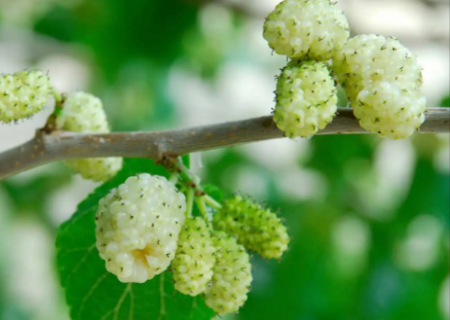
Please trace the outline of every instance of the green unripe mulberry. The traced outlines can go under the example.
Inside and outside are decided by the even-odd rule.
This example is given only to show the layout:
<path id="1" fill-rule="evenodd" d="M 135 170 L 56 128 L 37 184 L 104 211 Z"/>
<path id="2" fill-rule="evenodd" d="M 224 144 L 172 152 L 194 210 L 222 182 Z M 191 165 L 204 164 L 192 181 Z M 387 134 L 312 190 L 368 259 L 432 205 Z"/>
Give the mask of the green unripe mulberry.
<path id="1" fill-rule="evenodd" d="M 175 287 L 179 292 L 193 296 L 195 296 L 205 291 L 209 282 L 210 282 L 213 274 L 213 268 L 216 260 L 214 254 L 215 250 L 207 224 L 201 217 L 195 217 L 187 220 L 184 225 L 179 237 L 177 250 L 175 258 L 172 263 L 173 277 L 175 283 Z"/>
<path id="2" fill-rule="evenodd" d="M 249 292 L 252 279 L 251 270 L 251 266 L 248 253 L 245 251 L 244 247 L 238 244 L 234 238 L 223 232 L 216 232 L 213 237 L 213 242 L 216 249 L 215 255 L 217 260 L 213 270 L 212 286 L 206 291 L 206 305 L 219 314 L 232 313 L 237 312 L 240 307 L 244 304 L 247 298 L 247 293 Z"/>
<path id="3" fill-rule="evenodd" d="M 230 199 L 226 200 L 223 206 L 214 216 L 213 221 L 214 227 L 218 230 L 222 230 L 236 237 L 239 243 L 243 244 L 247 248 L 254 251 L 265 258 L 280 258 L 288 246 L 289 238 L 285 227 L 275 213 L 262 207 L 258 204 L 249 199 L 245 199 L 238 195 Z"/>
<path id="4" fill-rule="evenodd" d="M 9 123 L 20 119 L 27 118 L 40 111 L 49 99 L 52 87 L 48 76 L 39 70 L 31 70 L 17 72 L 11 75 L 7 74 L 0 76 L 0 122 Z"/>
<path id="5" fill-rule="evenodd" d="M 333 118 L 337 110 L 337 90 L 334 84 L 334 81 L 325 63 L 313 61 L 309 61 L 301 63 L 291 60 L 283 70 L 277 81 L 276 96 L 276 104 L 273 116 L 273 119 L 279 129 L 284 132 L 286 136 L 291 138 L 300 137 L 308 137 L 314 134 L 319 130 L 324 128 Z"/>

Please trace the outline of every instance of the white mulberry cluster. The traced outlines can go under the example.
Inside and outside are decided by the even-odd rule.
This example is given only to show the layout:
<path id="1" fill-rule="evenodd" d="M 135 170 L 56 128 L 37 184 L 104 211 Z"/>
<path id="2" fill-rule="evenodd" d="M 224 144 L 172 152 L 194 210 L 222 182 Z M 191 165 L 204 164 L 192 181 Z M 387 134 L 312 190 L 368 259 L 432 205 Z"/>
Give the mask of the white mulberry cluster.
<path id="1" fill-rule="evenodd" d="M 267 17 L 264 26 L 263 37 L 268 41 L 269 45 L 277 54 L 284 55 L 293 59 L 325 61 L 331 59 L 334 50 L 341 48 L 349 36 L 349 25 L 345 16 L 341 10 L 332 2 L 328 0 L 285 0 L 277 5 L 275 9 Z"/>
<path id="2" fill-rule="evenodd" d="M 103 107 L 101 100 L 90 94 L 82 92 L 77 92 L 67 96 L 64 102 L 61 115 L 57 119 L 57 125 L 61 128 L 68 131 L 79 132 L 105 133 L 109 132 L 109 125 Z M 122 166 L 122 158 L 118 157 L 112 157 L 110 158 L 94 158 L 75 160 L 70 160 L 65 162 L 73 171 L 80 174 L 83 178 L 95 181 L 103 181 L 107 180 L 116 174 Z"/>
<path id="3" fill-rule="evenodd" d="M 316 133 L 319 129 L 323 129 L 328 123 L 332 121 L 337 109 L 337 90 L 334 84 L 334 81 L 325 63 L 313 61 L 301 62 L 297 62 L 293 60 L 283 69 L 277 81 L 276 98 L 276 106 L 274 112 L 273 118 L 278 128 L 284 132 L 289 138 L 300 137 L 307 137 Z"/>
<path id="4" fill-rule="evenodd" d="M 141 283 L 151 279 L 156 275 L 166 270 L 175 256 L 179 234 L 185 220 L 186 201 L 183 193 L 179 192 L 173 184 L 163 177 L 146 174 L 141 174 L 128 178 L 126 182 L 114 189 L 100 201 L 96 217 L 96 245 L 101 257 L 106 263 L 106 267 L 108 271 L 118 276 L 119 280 L 123 282 L 134 282 Z"/>
<path id="5" fill-rule="evenodd" d="M 247 298 L 247 293 L 249 292 L 252 279 L 251 270 L 251 266 L 248 255 L 243 246 L 239 245 L 234 238 L 223 232 L 216 232 L 213 237 L 213 241 L 216 248 L 215 257 L 216 255 L 216 263 L 213 270 L 212 286 L 206 291 L 206 305 L 213 309 L 216 313 L 221 314 L 237 312 L 239 308 L 243 305 Z"/>
<path id="6" fill-rule="evenodd" d="M 27 118 L 40 111 L 49 99 L 51 93 L 52 87 L 48 76 L 39 70 L 32 70 L 28 71 L 21 71 L 11 75 L 7 74 L 0 76 L 0 121 L 7 123 L 18 120 L 23 118 Z"/>
<path id="7" fill-rule="evenodd" d="M 413 134 L 425 120 L 426 99 L 421 92 L 422 81 L 421 68 L 415 56 L 396 39 L 375 35 L 360 35 L 349 40 L 342 50 L 336 52 L 333 61 L 334 71 L 346 92 L 361 126 L 367 130 L 392 139 L 400 139 L 405 138 Z"/>
<path id="8" fill-rule="evenodd" d="M 193 296 L 195 296 L 205 291 L 213 275 L 213 268 L 216 260 L 214 255 L 215 249 L 210 235 L 210 231 L 205 221 L 200 217 L 195 217 L 187 220 L 180 234 L 178 242 L 178 247 L 174 261 L 172 262 L 173 276 L 175 283 L 175 287 L 179 292 Z"/>
<path id="9" fill-rule="evenodd" d="M 237 238 L 238 242 L 259 254 L 266 259 L 276 258 L 277 259 L 281 257 L 283 253 L 287 248 L 290 240 L 286 228 L 274 212 L 262 207 L 250 199 L 246 199 L 238 195 L 234 197 L 226 200 L 222 208 L 216 212 L 213 219 L 214 227 L 218 230 L 222 230 Z"/>

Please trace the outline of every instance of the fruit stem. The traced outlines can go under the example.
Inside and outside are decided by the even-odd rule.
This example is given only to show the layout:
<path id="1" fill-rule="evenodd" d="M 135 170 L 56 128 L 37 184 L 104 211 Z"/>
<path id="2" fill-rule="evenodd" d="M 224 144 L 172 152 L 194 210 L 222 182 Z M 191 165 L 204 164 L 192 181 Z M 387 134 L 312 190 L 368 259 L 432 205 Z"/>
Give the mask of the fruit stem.
<path id="1" fill-rule="evenodd" d="M 179 178 L 179 174 L 177 172 L 173 172 L 170 174 L 169 181 L 175 185 L 178 183 Z"/>
<path id="2" fill-rule="evenodd" d="M 177 170 L 178 168 L 179 176 L 185 181 L 185 185 L 189 188 L 193 188 L 195 191 L 195 195 L 198 196 L 204 196 L 205 194 L 199 182 L 199 181 L 198 177 L 197 177 L 191 173 L 189 169 L 184 165 L 181 159 L 179 157 L 176 166 Z"/>
<path id="3" fill-rule="evenodd" d="M 51 92 L 53 96 L 55 101 L 55 105 L 53 113 L 51 114 L 47 120 L 45 126 L 41 129 L 47 134 L 57 130 L 57 124 L 56 124 L 58 116 L 60 116 L 63 105 L 65 98 L 64 94 L 59 93 L 52 85 L 51 90 Z"/>
<path id="4" fill-rule="evenodd" d="M 191 217 L 193 208 L 194 198 L 194 190 L 191 188 L 189 188 L 186 193 L 187 203 L 186 214 L 186 218 L 187 218 Z"/>
<path id="5" fill-rule="evenodd" d="M 55 102 L 55 107 L 57 108 L 61 108 L 64 100 L 64 96 L 59 92 L 52 86 L 52 92 Z"/>
<path id="6" fill-rule="evenodd" d="M 221 209 L 222 207 L 223 206 L 209 195 L 207 193 L 204 197 L 205 203 L 211 207 L 215 209 Z"/>
<path id="7" fill-rule="evenodd" d="M 195 199 L 196 203 L 203 218 L 207 224 L 210 229 L 212 230 L 212 226 L 211 225 L 209 216 L 208 211 L 206 206 L 204 197 L 202 196 L 196 196 Z"/>
<path id="8" fill-rule="evenodd" d="M 177 182 L 182 184 L 186 187 L 187 205 L 187 211 L 186 213 L 189 217 L 192 213 L 192 203 L 194 198 L 197 205 L 202 216 L 207 223 L 210 229 L 212 229 L 212 227 L 209 221 L 210 221 L 207 205 L 215 209 L 220 209 L 221 207 L 220 203 L 219 203 L 210 196 L 206 194 L 201 186 L 200 182 L 198 177 L 193 174 L 183 163 L 181 157 L 178 157 L 177 161 L 170 166 L 169 170 L 173 172 L 170 177 L 171 180 L 175 173 L 179 179 Z"/>

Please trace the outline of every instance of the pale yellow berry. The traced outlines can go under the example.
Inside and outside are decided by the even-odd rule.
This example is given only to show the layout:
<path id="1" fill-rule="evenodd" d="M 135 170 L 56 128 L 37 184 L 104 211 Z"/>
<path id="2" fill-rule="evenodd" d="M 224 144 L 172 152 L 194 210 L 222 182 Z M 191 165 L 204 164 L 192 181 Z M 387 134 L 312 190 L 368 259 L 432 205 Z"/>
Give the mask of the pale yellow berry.
<path id="1" fill-rule="evenodd" d="M 109 127 L 105 111 L 104 111 L 102 103 L 100 99 L 88 93 L 82 92 L 77 92 L 68 95 L 65 99 L 61 115 L 57 118 L 57 125 L 66 131 L 81 132 L 104 133 L 109 132 Z"/>
<path id="2" fill-rule="evenodd" d="M 121 157 L 109 157 L 107 158 L 92 158 L 82 159 L 66 160 L 65 163 L 72 171 L 81 175 L 85 179 L 91 180 L 97 182 L 105 181 L 111 178 L 122 168 L 123 160 Z"/>
<path id="3" fill-rule="evenodd" d="M 206 291 L 206 305 L 219 314 L 232 313 L 237 312 L 247 299 L 247 293 L 249 292 L 252 279 L 251 270 L 251 266 L 248 255 L 243 246 L 239 245 L 234 238 L 223 232 L 216 232 L 213 238 L 213 242 L 216 248 L 216 263 L 213 270 L 212 286 Z"/>
<path id="4" fill-rule="evenodd" d="M 283 70 L 277 81 L 276 98 L 276 104 L 274 112 L 273 119 L 279 129 L 285 133 L 285 135 L 291 138 L 300 137 L 308 137 L 314 134 L 319 130 L 325 128 L 327 124 L 331 122 L 337 110 L 337 91 L 332 77 L 325 63 L 313 61 L 301 62 L 291 61 Z"/>
<path id="5" fill-rule="evenodd" d="M 163 177 L 146 174 L 141 174 L 128 178 L 125 183 L 110 191 L 108 195 L 100 200 L 96 216 L 96 245 L 101 258 L 105 261 L 106 269 L 117 276 L 120 281 L 142 283 L 165 271 L 169 266 L 175 255 L 179 233 L 185 220 L 186 201 L 183 193 L 179 192 L 173 184 Z"/>
<path id="6" fill-rule="evenodd" d="M 267 17 L 264 26 L 263 36 L 275 52 L 293 59 L 325 61 L 331 59 L 334 50 L 340 49 L 349 37 L 349 26 L 346 17 L 336 4 L 328 0 L 285 0 L 278 4 L 274 10 Z"/>
<path id="7" fill-rule="evenodd" d="M 346 91 L 350 100 L 354 100 L 361 90 L 370 85 L 377 82 L 384 81 L 406 85 L 416 88 L 420 88 L 422 84 L 422 69 L 416 58 L 409 49 L 404 46 L 395 38 L 386 38 L 382 36 L 370 34 L 372 35 L 359 35 L 350 39 L 341 50 L 336 51 L 333 60 L 333 70 L 338 77 L 339 81 Z"/>
<path id="8" fill-rule="evenodd" d="M 426 99 L 421 92 L 422 80 L 421 68 L 415 56 L 395 38 L 387 38 L 377 35 L 361 35 L 350 39 L 340 51 L 336 51 L 333 60 L 333 68 L 342 86 L 345 90 L 361 126 L 371 132 L 377 133 L 381 136 L 393 139 L 403 139 L 413 134 L 425 120 Z"/>
<path id="9" fill-rule="evenodd" d="M 172 263 L 173 277 L 175 284 L 175 288 L 180 292 L 188 295 L 195 296 L 205 291 L 209 282 L 210 282 L 213 274 L 213 268 L 216 260 L 214 255 L 215 249 L 210 235 L 210 231 L 205 221 L 200 217 L 188 218 L 179 236 L 178 247 L 175 258 Z"/>
<path id="10" fill-rule="evenodd" d="M 11 75 L 8 74 L 0 76 L 0 121 L 7 123 L 19 120 L 20 119 L 27 118 L 42 110 L 49 98 L 51 93 L 52 87 L 48 76 L 39 70 L 32 70 L 28 71 L 21 71 Z"/>
<path id="11" fill-rule="evenodd" d="M 353 106 L 355 115 L 359 120 L 362 127 L 371 132 L 378 133 L 380 136 L 392 139 L 403 139 L 412 135 L 420 126 L 425 121 L 426 99 L 418 90 L 403 87 L 399 84 L 382 81 L 368 86 L 359 93 Z"/>

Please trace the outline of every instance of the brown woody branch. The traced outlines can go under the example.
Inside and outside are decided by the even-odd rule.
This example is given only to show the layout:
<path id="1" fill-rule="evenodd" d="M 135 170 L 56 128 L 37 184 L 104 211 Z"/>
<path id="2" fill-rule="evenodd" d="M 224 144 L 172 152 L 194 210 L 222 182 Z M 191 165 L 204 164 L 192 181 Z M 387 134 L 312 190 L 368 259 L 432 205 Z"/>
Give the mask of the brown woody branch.
<path id="1" fill-rule="evenodd" d="M 273 123 L 271 116 L 192 128 L 153 132 L 123 132 L 103 134 L 85 134 L 56 131 L 50 134 L 39 130 L 33 139 L 26 143 L 0 154 L 0 179 L 37 166 L 56 161 L 79 158 L 112 157 L 138 157 L 159 160 L 165 155 L 178 155 L 258 141 L 271 139 L 282 138 L 283 134 Z M 352 110 L 341 108 L 332 123 L 317 134 L 346 134 L 367 133 L 360 125 L 353 115 Z M 420 128 L 420 133 L 449 133 L 450 108 L 428 108 L 426 122 Z"/>

